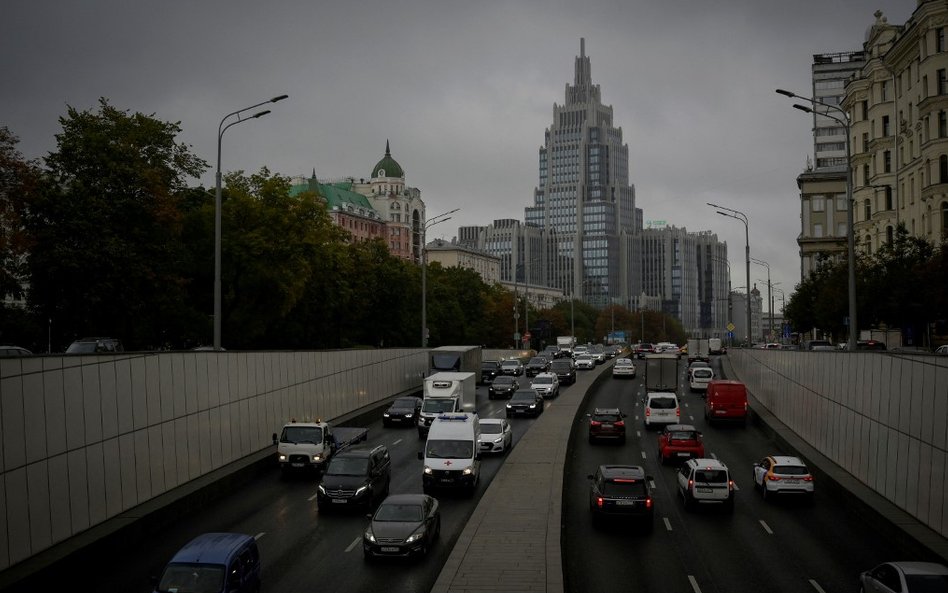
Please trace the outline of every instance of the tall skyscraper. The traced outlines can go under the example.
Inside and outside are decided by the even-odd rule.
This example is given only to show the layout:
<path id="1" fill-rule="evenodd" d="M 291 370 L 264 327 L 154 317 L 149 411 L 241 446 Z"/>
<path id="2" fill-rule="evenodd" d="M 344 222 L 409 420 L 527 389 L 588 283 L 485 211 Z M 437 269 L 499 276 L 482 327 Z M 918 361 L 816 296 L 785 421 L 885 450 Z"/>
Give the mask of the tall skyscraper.
<path id="1" fill-rule="evenodd" d="M 813 96 L 816 100 L 829 105 L 840 106 L 845 96 L 845 88 L 847 81 L 859 74 L 866 62 L 865 52 L 861 51 L 818 54 L 813 56 L 812 74 Z M 845 129 L 838 121 L 820 114 L 818 110 L 814 110 L 813 117 L 815 171 L 846 171 L 847 164 L 845 148 L 846 134 Z"/>
<path id="2" fill-rule="evenodd" d="M 544 144 L 539 148 L 539 181 L 534 193 L 534 205 L 525 209 L 525 224 L 550 231 L 555 238 L 555 255 L 548 261 L 567 260 L 572 268 L 562 275 L 564 292 L 597 306 L 606 306 L 621 296 L 620 277 L 619 237 L 622 232 L 633 233 L 641 230 L 642 211 L 636 212 L 634 187 L 629 184 L 628 165 L 628 146 L 623 143 L 622 129 L 614 125 L 612 106 L 602 105 L 600 87 L 592 83 L 590 58 L 585 54 L 585 40 L 581 39 L 580 54 L 575 60 L 574 82 L 566 85 L 564 105 L 554 105 L 553 123 L 545 132 Z"/>

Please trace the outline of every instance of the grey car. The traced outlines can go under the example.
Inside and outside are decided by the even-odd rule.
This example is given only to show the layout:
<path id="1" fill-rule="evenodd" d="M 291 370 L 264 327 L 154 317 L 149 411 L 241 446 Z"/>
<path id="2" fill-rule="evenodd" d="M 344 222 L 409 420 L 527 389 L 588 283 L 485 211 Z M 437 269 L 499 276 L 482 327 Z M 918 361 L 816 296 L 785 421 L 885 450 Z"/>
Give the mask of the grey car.
<path id="1" fill-rule="evenodd" d="M 363 535 L 363 550 L 365 559 L 370 560 L 377 557 L 404 557 L 425 556 L 440 534 L 441 516 L 437 499 L 425 494 L 397 494 L 388 496 L 375 511 Z"/>

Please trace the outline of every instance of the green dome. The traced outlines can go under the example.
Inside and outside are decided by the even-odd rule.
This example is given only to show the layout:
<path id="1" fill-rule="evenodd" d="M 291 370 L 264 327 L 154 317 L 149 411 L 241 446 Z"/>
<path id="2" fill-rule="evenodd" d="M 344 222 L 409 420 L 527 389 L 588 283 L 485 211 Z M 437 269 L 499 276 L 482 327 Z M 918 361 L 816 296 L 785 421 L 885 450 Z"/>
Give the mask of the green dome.
<path id="1" fill-rule="evenodd" d="M 385 155 L 374 167 L 371 174 L 371 178 L 404 178 L 404 172 L 401 167 L 391 156 L 388 139 L 387 141 Z"/>

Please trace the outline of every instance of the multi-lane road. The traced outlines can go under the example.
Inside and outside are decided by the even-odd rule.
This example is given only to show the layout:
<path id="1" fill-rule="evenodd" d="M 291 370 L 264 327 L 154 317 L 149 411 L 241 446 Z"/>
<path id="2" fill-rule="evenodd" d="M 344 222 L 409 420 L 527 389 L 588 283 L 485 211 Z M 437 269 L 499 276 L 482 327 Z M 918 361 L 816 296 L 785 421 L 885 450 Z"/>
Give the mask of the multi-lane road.
<path id="1" fill-rule="evenodd" d="M 813 505 L 763 502 L 751 483 L 751 466 L 754 461 L 780 450 L 756 427 L 707 427 L 701 412 L 702 399 L 681 389 L 682 422 L 695 424 L 704 434 L 707 452 L 727 464 L 739 488 L 734 515 L 708 510 L 687 513 L 675 494 L 675 468 L 661 466 L 656 459 L 656 433 L 645 431 L 641 421 L 642 375 L 633 380 L 609 379 L 594 386 L 574 424 L 564 486 L 562 546 L 566 590 L 570 593 L 631 590 L 693 593 L 761 591 L 830 593 L 856 590 L 857 574 L 883 560 L 912 557 L 910 552 L 894 546 L 840 499 L 818 489 Z M 269 593 L 287 593 L 299 591 L 426 592 L 433 587 L 454 543 L 505 458 L 488 456 L 482 462 L 482 477 L 475 496 L 440 494 L 442 514 L 441 540 L 426 558 L 413 562 L 363 562 L 360 540 L 368 519 L 362 513 L 321 515 L 316 506 L 316 481 L 311 477 L 283 480 L 276 467 L 200 512 L 181 517 L 142 543 L 119 549 L 106 556 L 58 566 L 19 590 L 51 590 L 65 582 L 82 591 L 134 593 L 152 591 L 151 575 L 156 575 L 179 547 L 198 534 L 211 531 L 241 532 L 257 536 L 263 564 L 263 588 Z M 654 480 L 656 517 L 654 533 L 647 534 L 621 527 L 594 530 L 589 516 L 587 475 L 602 463 L 642 464 Z M 422 462 L 416 458 L 422 444 L 413 428 L 383 428 L 379 420 L 369 426 L 368 445 L 385 444 L 393 456 L 391 493 L 421 492 Z M 585 414 L 595 407 L 619 407 L 628 413 L 628 439 L 625 445 L 590 445 L 586 439 Z M 478 388 L 478 411 L 481 416 L 503 416 L 505 400 L 488 401 L 486 388 Z M 513 419 L 514 447 L 532 424 L 533 419 Z"/>

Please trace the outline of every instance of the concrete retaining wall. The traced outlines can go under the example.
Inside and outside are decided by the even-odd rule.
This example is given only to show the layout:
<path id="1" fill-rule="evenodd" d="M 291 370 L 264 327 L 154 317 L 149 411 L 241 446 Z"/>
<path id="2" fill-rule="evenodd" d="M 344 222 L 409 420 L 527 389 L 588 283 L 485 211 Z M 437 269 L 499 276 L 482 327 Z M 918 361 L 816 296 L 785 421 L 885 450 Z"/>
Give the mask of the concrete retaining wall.
<path id="1" fill-rule="evenodd" d="M 800 437 L 862 482 L 941 535 L 948 535 L 948 358 L 877 352 L 815 352 L 732 349 L 728 354 L 732 367 L 759 401 Z"/>
<path id="2" fill-rule="evenodd" d="M 211 352 L 137 353 L 109 356 L 32 357 L 21 359 L 0 359 L 0 571 L 127 510 L 223 466 L 272 445 L 271 435 L 289 419 L 336 418 L 398 394 L 420 389 L 427 362 L 426 350 L 414 349 L 305 352 Z"/>

